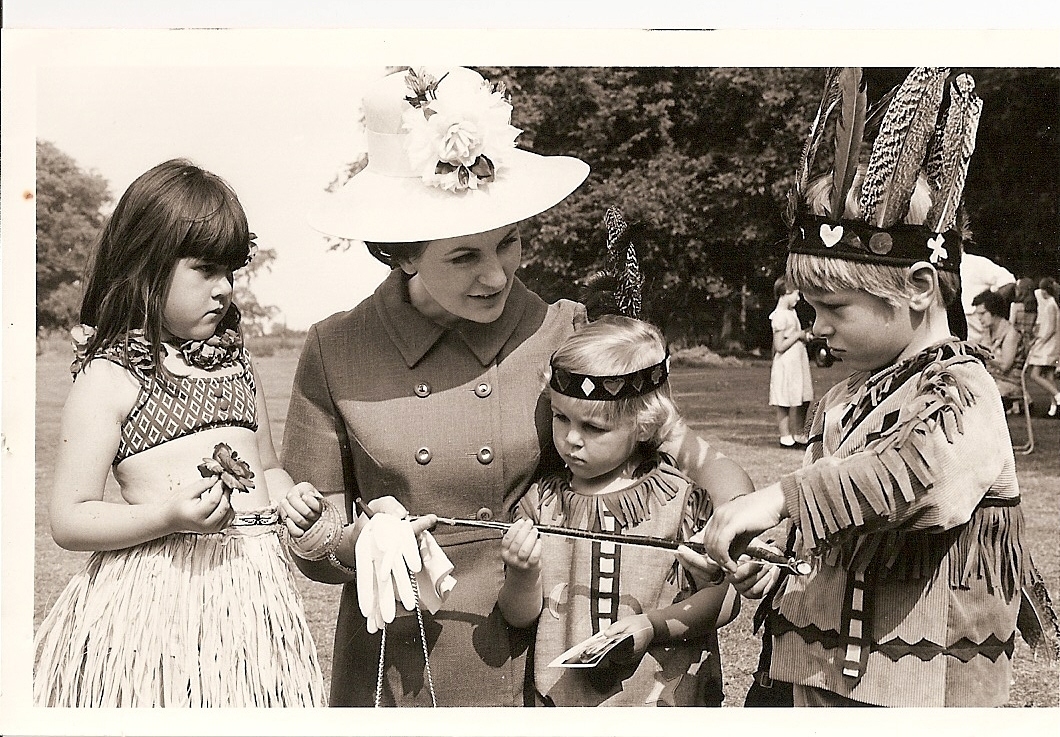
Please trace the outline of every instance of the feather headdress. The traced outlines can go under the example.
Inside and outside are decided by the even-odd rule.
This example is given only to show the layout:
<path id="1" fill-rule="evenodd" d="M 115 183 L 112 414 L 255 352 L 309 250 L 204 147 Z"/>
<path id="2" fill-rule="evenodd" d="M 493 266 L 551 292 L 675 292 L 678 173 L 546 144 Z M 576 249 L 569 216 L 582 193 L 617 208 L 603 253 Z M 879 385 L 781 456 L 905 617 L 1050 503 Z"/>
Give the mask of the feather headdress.
<path id="1" fill-rule="evenodd" d="M 948 68 L 924 67 L 912 70 L 904 81 L 869 108 L 860 68 L 828 69 L 820 106 L 811 126 L 788 201 L 787 218 L 792 231 L 788 249 L 792 252 L 893 265 L 907 265 L 926 260 L 942 270 L 958 271 L 963 238 L 955 229 L 983 102 L 974 94 L 974 82 L 968 74 L 960 74 L 951 85 L 949 109 L 943 110 Z M 931 208 L 923 222 L 906 223 L 914 193 L 925 182 L 930 189 Z M 819 194 L 811 194 L 812 184 L 822 176 L 830 183 L 822 207 Z M 816 201 L 816 213 L 811 209 L 810 196 Z"/>

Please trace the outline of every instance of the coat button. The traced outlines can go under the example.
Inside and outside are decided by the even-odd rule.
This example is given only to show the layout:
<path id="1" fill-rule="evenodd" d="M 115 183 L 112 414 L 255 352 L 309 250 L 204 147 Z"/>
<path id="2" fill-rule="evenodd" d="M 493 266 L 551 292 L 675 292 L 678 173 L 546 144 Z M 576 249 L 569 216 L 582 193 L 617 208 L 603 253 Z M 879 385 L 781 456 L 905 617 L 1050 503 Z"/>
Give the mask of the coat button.
<path id="1" fill-rule="evenodd" d="M 224 396 L 224 389 L 220 386 L 213 386 L 212 391 L 213 397 L 220 398 Z"/>
<path id="2" fill-rule="evenodd" d="M 494 457 L 493 450 L 487 446 L 480 449 L 476 455 L 477 459 L 481 464 L 486 465 L 490 464 Z"/>
<path id="3" fill-rule="evenodd" d="M 430 384 L 425 382 L 420 382 L 422 383 L 417 384 L 414 390 L 416 395 L 419 397 L 424 398 L 430 395 L 432 390 Z"/>
<path id="4" fill-rule="evenodd" d="M 493 518 L 493 514 L 491 509 L 484 507 L 480 508 L 476 514 L 476 519 L 483 521 L 491 521 Z"/>
<path id="5" fill-rule="evenodd" d="M 490 384 L 485 382 L 482 382 L 476 386 L 475 393 L 478 397 L 482 398 L 486 398 L 491 394 L 492 388 Z"/>
<path id="6" fill-rule="evenodd" d="M 218 403 L 218 408 L 222 411 L 226 411 L 230 408 L 230 404 L 229 400 L 225 399 L 221 399 Z"/>
<path id="7" fill-rule="evenodd" d="M 431 459 L 431 452 L 429 448 L 423 447 L 418 450 L 415 455 L 416 462 L 421 465 L 425 465 L 429 463 Z"/>

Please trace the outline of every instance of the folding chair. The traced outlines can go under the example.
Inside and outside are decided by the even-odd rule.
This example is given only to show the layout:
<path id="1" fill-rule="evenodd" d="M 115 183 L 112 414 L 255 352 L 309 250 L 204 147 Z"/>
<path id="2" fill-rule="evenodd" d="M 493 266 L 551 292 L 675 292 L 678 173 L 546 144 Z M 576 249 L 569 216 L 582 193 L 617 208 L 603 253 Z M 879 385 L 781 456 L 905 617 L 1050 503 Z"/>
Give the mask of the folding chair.
<path id="1" fill-rule="evenodd" d="M 1026 442 L 1019 444 L 1013 444 L 1013 451 L 1018 454 L 1027 455 L 1034 451 L 1034 441 L 1033 428 L 1030 410 L 1030 398 L 1027 386 L 1027 373 L 1030 366 L 1024 361 L 1020 373 L 1020 384 L 1022 396 L 1022 402 L 1021 411 L 1025 421 L 1026 429 Z"/>

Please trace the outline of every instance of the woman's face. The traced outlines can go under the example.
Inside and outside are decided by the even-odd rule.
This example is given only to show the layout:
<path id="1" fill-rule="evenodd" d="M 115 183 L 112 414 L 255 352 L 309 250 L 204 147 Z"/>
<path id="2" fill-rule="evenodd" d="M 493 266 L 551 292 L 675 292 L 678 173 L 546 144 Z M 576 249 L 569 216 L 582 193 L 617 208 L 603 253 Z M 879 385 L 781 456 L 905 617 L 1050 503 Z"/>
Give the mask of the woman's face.
<path id="1" fill-rule="evenodd" d="M 490 324 L 501 316 L 521 260 L 521 241 L 517 225 L 508 225 L 483 233 L 431 241 L 419 255 L 401 263 L 402 270 L 411 275 L 409 290 L 411 302 L 421 313 L 442 324 L 451 324 L 461 320 Z"/>
<path id="2" fill-rule="evenodd" d="M 974 309 L 973 313 L 978 320 L 983 329 L 988 330 L 992 330 L 999 321 L 1000 317 L 996 316 L 982 304 L 978 304 Z"/>

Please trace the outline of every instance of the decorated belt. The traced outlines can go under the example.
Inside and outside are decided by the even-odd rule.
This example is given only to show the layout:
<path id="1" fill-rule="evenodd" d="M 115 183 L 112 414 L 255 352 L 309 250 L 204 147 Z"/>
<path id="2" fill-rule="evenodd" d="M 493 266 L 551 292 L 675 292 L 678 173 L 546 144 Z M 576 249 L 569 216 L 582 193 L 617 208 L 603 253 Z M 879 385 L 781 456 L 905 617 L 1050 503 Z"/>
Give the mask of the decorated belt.
<path id="1" fill-rule="evenodd" d="M 240 527 L 269 526 L 279 524 L 280 518 L 278 511 L 273 509 L 260 512 L 241 513 L 236 514 L 230 526 Z"/>

